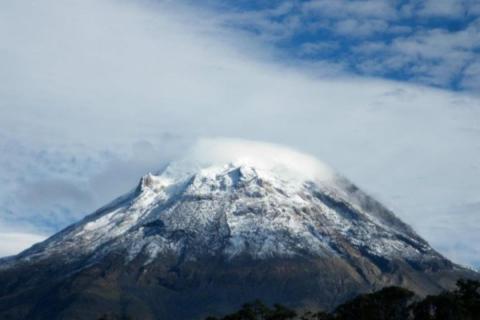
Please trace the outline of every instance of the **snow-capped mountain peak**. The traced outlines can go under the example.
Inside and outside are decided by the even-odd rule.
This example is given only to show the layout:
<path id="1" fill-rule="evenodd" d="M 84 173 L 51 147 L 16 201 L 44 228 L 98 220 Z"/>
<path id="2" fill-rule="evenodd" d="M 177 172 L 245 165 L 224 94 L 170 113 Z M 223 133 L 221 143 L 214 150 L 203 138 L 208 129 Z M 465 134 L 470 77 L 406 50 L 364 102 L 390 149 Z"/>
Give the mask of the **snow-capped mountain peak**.
<path id="1" fill-rule="evenodd" d="M 145 175 L 134 190 L 48 240 L 21 254 L 21 258 L 27 260 L 45 259 L 53 255 L 59 255 L 71 260 L 85 258 L 98 259 L 113 252 L 126 252 L 126 262 L 139 257 L 146 257 L 148 262 L 164 254 L 185 255 L 185 259 L 194 259 L 200 255 L 221 255 L 228 259 L 241 255 L 248 255 L 259 259 L 276 256 L 312 255 L 317 256 L 340 256 L 345 253 L 347 245 L 372 254 L 384 257 L 402 256 L 414 259 L 437 254 L 407 226 L 402 223 L 387 210 L 322 164 L 311 157 L 279 147 L 253 144 L 247 151 L 245 146 L 239 147 L 244 153 L 239 154 L 235 151 L 228 155 L 228 145 L 213 145 L 204 141 L 201 148 L 197 146 L 184 157 L 171 163 L 159 173 Z"/>
<path id="2" fill-rule="evenodd" d="M 291 303 L 299 307 L 330 308 L 359 293 L 389 285 L 401 285 L 422 294 L 428 294 L 451 288 L 459 277 L 479 277 L 475 273 L 455 265 L 436 252 L 410 228 L 379 203 L 342 177 L 311 157 L 282 147 L 237 141 L 216 143 L 204 141 L 159 172 L 145 174 L 133 190 L 59 233 L 12 258 L 0 260 L 0 282 L 4 298 L 3 309 L 21 315 L 38 313 L 50 315 L 52 304 L 73 312 L 85 312 L 85 319 L 95 318 L 113 308 L 122 312 L 128 309 L 146 319 L 193 319 L 214 310 L 231 310 L 240 303 L 259 298 L 272 303 Z"/>

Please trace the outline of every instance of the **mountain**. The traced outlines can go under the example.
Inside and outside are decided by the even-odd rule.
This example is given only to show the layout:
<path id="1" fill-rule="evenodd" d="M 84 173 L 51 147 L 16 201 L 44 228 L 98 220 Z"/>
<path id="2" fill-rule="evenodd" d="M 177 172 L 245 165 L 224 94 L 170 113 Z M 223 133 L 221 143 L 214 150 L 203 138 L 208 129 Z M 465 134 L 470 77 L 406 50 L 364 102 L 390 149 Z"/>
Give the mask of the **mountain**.
<path id="1" fill-rule="evenodd" d="M 220 143 L 203 142 L 157 173 L 144 175 L 135 189 L 48 239 L 15 256 L 0 260 L 0 319 L 96 319 L 108 313 L 140 319 L 200 319 L 207 315 L 227 313 L 247 301 L 259 298 L 269 303 L 281 303 L 293 308 L 331 308 L 361 292 L 366 292 L 390 285 L 403 286 L 423 295 L 451 288 L 459 277 L 479 277 L 475 273 L 454 264 L 442 256 L 390 211 L 347 180 L 313 158 L 281 147 L 258 143 L 224 141 Z"/>

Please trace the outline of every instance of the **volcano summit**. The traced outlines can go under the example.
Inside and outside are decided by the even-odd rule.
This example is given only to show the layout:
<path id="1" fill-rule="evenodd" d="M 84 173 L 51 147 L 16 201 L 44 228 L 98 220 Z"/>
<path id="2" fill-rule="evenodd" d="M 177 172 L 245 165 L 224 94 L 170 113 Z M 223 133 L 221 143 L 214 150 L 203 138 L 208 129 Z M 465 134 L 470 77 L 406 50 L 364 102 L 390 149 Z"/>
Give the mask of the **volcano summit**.
<path id="1" fill-rule="evenodd" d="M 0 319 L 96 319 L 103 314 L 112 313 L 143 319 L 200 319 L 207 315 L 225 313 L 248 301 L 259 298 L 269 303 L 281 303 L 294 308 L 331 308 L 359 293 L 373 290 L 388 285 L 404 286 L 420 294 L 434 293 L 452 287 L 458 278 L 477 275 L 452 263 L 434 250 L 408 226 L 387 209 L 348 181 L 312 157 L 282 147 L 259 143 L 227 140 L 215 141 L 205 140 L 157 173 L 144 175 L 136 188 L 73 225 L 16 256 L 0 260 Z"/>

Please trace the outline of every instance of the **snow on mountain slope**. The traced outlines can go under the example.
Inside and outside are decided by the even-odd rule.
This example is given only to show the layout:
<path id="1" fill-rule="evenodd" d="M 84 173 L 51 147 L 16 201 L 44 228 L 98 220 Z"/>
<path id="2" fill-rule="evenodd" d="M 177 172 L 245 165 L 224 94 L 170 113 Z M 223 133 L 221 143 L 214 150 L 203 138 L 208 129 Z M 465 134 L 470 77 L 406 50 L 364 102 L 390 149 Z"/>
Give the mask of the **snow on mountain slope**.
<path id="1" fill-rule="evenodd" d="M 222 255 L 228 259 L 245 254 L 259 259 L 300 255 L 321 256 L 336 256 L 344 254 L 347 245 L 373 256 L 390 258 L 399 257 L 411 260 L 439 257 L 430 246 L 390 212 L 326 166 L 309 156 L 279 146 L 236 140 L 204 140 L 187 152 L 185 156 L 171 164 L 158 173 L 145 175 L 135 189 L 49 239 L 32 247 L 4 265 L 20 261 L 32 262 L 58 256 L 67 261 L 79 260 L 88 257 L 89 262 L 113 252 L 126 252 L 126 263 L 141 255 L 147 257 L 147 264 L 161 254 L 183 255 L 186 260 L 202 255 Z"/>

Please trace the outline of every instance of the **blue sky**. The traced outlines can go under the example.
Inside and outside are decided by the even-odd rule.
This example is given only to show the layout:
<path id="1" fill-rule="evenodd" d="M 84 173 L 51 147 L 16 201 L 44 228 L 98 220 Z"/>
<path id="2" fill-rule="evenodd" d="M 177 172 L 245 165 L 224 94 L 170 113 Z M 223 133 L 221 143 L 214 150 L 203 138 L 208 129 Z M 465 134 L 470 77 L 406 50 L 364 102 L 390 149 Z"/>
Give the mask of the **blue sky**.
<path id="1" fill-rule="evenodd" d="M 478 90 L 480 67 L 480 2 L 473 0 L 388 1 L 382 0 L 353 1 L 347 0 L 265 1 L 214 1 L 204 1 L 207 6 L 216 10 L 224 20 L 224 25 L 240 29 L 271 44 L 279 49 L 282 59 L 298 59 L 313 62 L 326 61 L 339 70 L 363 76 L 373 76 L 424 84 L 455 90 Z"/>
<path id="2" fill-rule="evenodd" d="M 480 267 L 480 164 L 480 124 L 479 5 L 473 1 L 287 1 L 228 1 L 74 0 L 70 1 L 48 0 L 42 1 L 9 0 L 0 2 L 0 198 L 0 255 L 12 254 L 72 223 L 135 186 L 141 176 L 149 171 L 155 171 L 201 137 L 230 137 L 278 143 L 312 154 L 336 169 L 391 208 L 441 252 L 459 263 Z"/>

